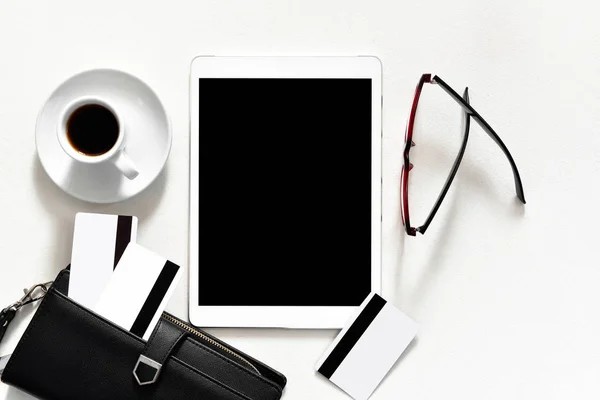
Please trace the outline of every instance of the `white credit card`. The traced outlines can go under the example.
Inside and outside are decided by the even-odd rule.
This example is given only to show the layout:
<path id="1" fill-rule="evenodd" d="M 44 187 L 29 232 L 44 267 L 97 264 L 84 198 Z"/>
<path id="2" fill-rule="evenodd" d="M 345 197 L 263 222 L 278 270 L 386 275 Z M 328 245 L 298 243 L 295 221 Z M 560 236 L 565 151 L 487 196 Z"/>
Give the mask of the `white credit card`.
<path id="1" fill-rule="evenodd" d="M 68 293 L 71 298 L 85 307 L 92 308 L 98 300 L 127 246 L 131 242 L 135 242 L 137 237 L 138 217 L 128 216 L 85 213 L 77 213 L 75 220 L 69 287 Z"/>
<path id="2" fill-rule="evenodd" d="M 182 275 L 182 270 L 179 266 L 168 260 L 135 243 L 130 243 L 121 258 L 98 302 L 92 309 L 98 314 L 138 336 L 146 340 L 150 337 Z"/>
<path id="3" fill-rule="evenodd" d="M 356 400 L 364 400 L 368 399 L 416 335 L 418 325 L 395 307 L 373 292 L 367 298 L 360 307 L 358 312 L 336 338 L 316 366 L 316 370 Z"/>

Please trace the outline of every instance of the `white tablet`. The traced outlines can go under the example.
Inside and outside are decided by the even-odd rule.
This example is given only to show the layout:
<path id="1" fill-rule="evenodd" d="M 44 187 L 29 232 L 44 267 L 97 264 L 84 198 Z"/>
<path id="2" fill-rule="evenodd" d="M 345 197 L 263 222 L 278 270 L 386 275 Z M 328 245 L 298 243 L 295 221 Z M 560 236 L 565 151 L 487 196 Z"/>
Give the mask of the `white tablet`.
<path id="1" fill-rule="evenodd" d="M 371 291 L 380 292 L 381 274 L 381 143 L 382 65 L 375 57 L 198 57 L 191 65 L 190 123 L 190 320 L 195 326 L 220 327 L 340 328 Z"/>

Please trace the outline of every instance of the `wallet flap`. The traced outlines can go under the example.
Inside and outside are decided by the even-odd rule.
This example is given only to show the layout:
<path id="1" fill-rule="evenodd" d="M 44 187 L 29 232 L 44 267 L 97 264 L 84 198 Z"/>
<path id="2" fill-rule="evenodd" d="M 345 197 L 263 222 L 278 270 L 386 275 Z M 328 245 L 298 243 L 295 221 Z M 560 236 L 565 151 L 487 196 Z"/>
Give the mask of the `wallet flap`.
<path id="1" fill-rule="evenodd" d="M 161 319 L 146 345 L 143 352 L 140 356 L 133 371 L 134 376 L 138 384 L 141 386 L 152 384 L 158 380 L 163 365 L 171 355 L 177 344 L 188 334 L 176 326 L 165 320 Z"/>

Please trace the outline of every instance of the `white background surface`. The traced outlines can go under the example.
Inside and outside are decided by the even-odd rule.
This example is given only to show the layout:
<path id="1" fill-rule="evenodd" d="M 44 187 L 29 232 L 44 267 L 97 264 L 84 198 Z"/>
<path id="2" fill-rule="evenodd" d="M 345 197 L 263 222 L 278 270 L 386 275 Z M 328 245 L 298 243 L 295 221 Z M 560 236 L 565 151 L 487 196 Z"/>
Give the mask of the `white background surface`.
<path id="1" fill-rule="evenodd" d="M 185 266 L 187 250 L 188 107 L 188 70 L 191 59 L 198 54 L 273 55 L 335 55 L 372 54 L 381 57 L 384 67 L 384 214 L 383 295 L 421 324 L 419 336 L 374 395 L 375 400 L 460 398 L 467 399 L 597 399 L 600 395 L 600 269 L 596 260 L 600 161 L 599 82 L 595 75 L 600 67 L 598 11 L 588 2 L 483 1 L 459 0 L 451 2 L 343 1 L 105 1 L 101 2 L 4 0 L 0 5 L 0 248 L 0 304 L 5 305 L 19 297 L 23 287 L 54 277 L 69 261 L 74 216 L 77 211 L 132 213 L 140 217 L 139 243 Z M 173 150 L 164 174 L 142 195 L 125 203 L 108 206 L 92 206 L 67 197 L 49 181 L 36 158 L 33 135 L 36 115 L 44 100 L 60 82 L 79 71 L 98 67 L 123 69 L 140 77 L 154 88 L 171 114 L 174 130 Z M 400 224 L 398 186 L 404 125 L 413 90 L 421 72 L 436 72 L 458 90 L 469 84 L 472 103 L 505 140 L 521 170 L 528 203 L 524 208 L 516 202 L 508 162 L 476 125 L 463 164 L 448 198 L 425 236 L 406 239 Z M 214 334 L 282 371 L 290 381 L 284 399 L 344 399 L 346 395 L 313 372 L 313 365 L 337 333 L 333 331 L 215 330 Z M 0 348 L 0 353 L 11 352 L 27 321 L 20 316 Z M 181 285 L 168 308 L 180 317 L 187 316 L 186 285 Z M 441 154 L 433 162 L 449 157 L 445 148 L 433 139 L 418 144 Z M 0 398 L 13 400 L 30 398 L 2 385 Z M 440 128 L 440 137 L 455 134 Z"/>

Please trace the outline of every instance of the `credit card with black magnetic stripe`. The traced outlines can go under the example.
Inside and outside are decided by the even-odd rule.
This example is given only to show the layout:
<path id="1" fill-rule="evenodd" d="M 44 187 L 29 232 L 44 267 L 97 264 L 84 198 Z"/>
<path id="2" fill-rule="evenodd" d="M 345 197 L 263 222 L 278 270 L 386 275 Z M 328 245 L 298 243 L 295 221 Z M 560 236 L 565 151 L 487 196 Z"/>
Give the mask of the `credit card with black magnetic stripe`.
<path id="1" fill-rule="evenodd" d="M 329 379 L 346 357 L 385 305 L 387 301 L 375 294 L 360 313 L 354 322 L 349 328 L 335 347 L 319 368 L 318 372 Z"/>
<path id="2" fill-rule="evenodd" d="M 371 293 L 363 302 L 356 313 L 348 322 L 345 327 L 330 346 L 316 366 L 317 371 L 356 400 L 367 400 L 387 374 L 416 335 L 418 327 L 416 323 L 393 305 L 389 303 L 376 293 Z"/>
<path id="3" fill-rule="evenodd" d="M 114 261 L 113 265 L 116 269 L 116 267 L 127 246 L 131 240 L 135 242 L 135 238 L 132 238 L 133 224 L 133 216 L 124 216 L 118 215 L 115 243 Z M 137 220 L 136 223 L 137 226 Z"/>
<path id="4" fill-rule="evenodd" d="M 98 300 L 128 244 L 136 241 L 138 221 L 137 217 L 116 215 L 85 213 L 77 213 L 75 220 L 71 265 L 71 275 L 69 285 L 69 296 L 79 303 L 89 308 L 93 307 Z"/>
<path id="5" fill-rule="evenodd" d="M 181 277 L 182 271 L 178 265 L 135 243 L 130 243 L 121 258 L 107 286 L 93 310 L 99 314 L 140 337 L 148 339 L 154 329 Z"/>
<path id="6" fill-rule="evenodd" d="M 148 329 L 153 318 L 156 314 L 171 285 L 175 279 L 179 270 L 179 266 L 167 260 L 159 276 L 131 328 L 130 331 L 138 336 L 143 337 L 145 333 Z"/>

